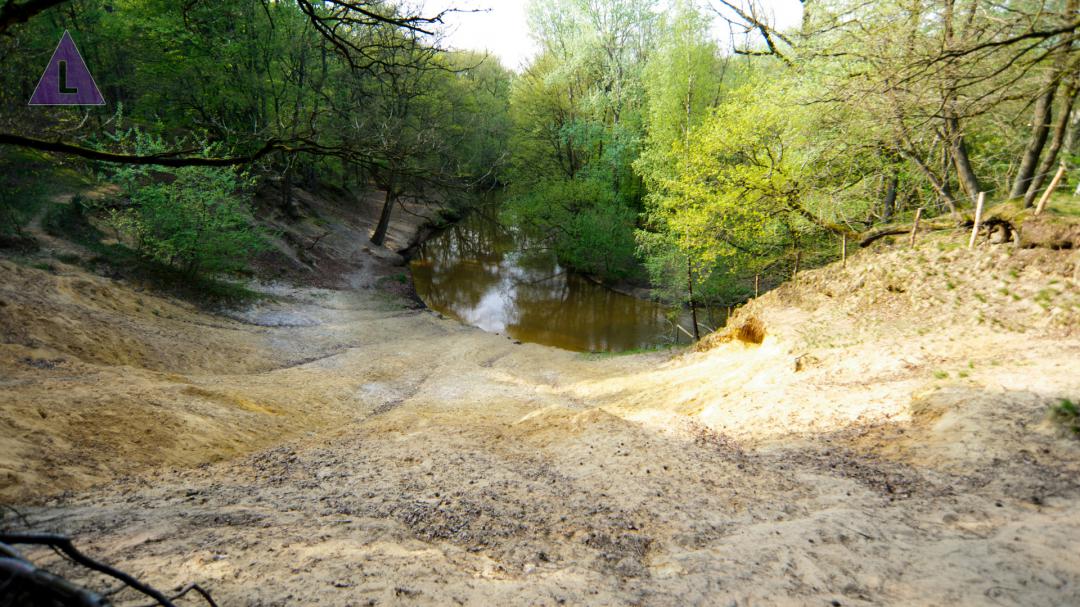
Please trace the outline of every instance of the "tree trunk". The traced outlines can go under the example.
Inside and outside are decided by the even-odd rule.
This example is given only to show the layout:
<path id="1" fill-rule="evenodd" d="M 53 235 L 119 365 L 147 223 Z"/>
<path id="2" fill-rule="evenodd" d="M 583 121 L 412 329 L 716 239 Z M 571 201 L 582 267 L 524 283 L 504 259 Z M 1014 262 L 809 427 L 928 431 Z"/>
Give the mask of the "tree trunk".
<path id="1" fill-rule="evenodd" d="M 1056 164 L 1060 152 L 1064 145 L 1069 127 L 1069 123 L 1080 87 L 1077 78 L 1074 74 L 1067 82 L 1061 102 L 1061 107 L 1054 128 L 1052 141 L 1029 184 L 1024 200 L 1025 208 L 1031 208 L 1048 175 Z"/>
<path id="2" fill-rule="evenodd" d="M 955 116 L 951 116 L 946 119 L 946 131 L 949 138 L 949 150 L 957 176 L 961 188 L 968 197 L 974 201 L 981 189 L 976 175 L 971 165 L 964 138 L 960 128 L 959 120 Z"/>
<path id="3" fill-rule="evenodd" d="M 1072 115 L 1064 147 L 1066 155 L 1080 155 L 1080 109 L 1074 109 Z M 1078 180 L 1074 195 L 1080 197 L 1080 180 Z M 1080 265 L 1078 265 L 1078 271 L 1080 271 Z"/>
<path id="4" fill-rule="evenodd" d="M 970 162 L 960 122 L 958 109 L 957 78 L 952 69 L 946 69 L 946 76 L 949 83 L 946 88 L 944 100 L 944 129 L 948 154 L 956 171 L 960 187 L 973 202 L 980 189 L 978 181 Z M 956 47 L 954 23 L 953 25 L 955 0 L 946 0 L 943 18 L 944 32 L 944 50 L 951 50 Z M 947 176 L 945 181 L 946 187 L 948 182 Z"/>
<path id="5" fill-rule="evenodd" d="M 952 157 L 948 140 L 942 142 L 941 159 L 941 178 L 943 190 L 949 198 L 955 201 L 951 187 L 951 179 Z"/>
<path id="6" fill-rule="evenodd" d="M 809 39 L 812 34 L 812 19 L 811 0 L 801 0 L 803 11 L 801 26 L 801 34 L 804 39 Z"/>
<path id="7" fill-rule="evenodd" d="M 899 179 L 894 170 L 887 178 L 888 179 L 885 196 L 883 203 L 883 221 L 887 223 L 891 221 L 895 210 L 897 196 Z"/>
<path id="8" fill-rule="evenodd" d="M 300 210 L 292 194 L 293 183 L 292 176 L 293 170 L 291 158 L 283 171 L 281 183 L 281 205 L 288 217 L 294 220 L 299 219 L 301 215 Z"/>
<path id="9" fill-rule="evenodd" d="M 948 189 L 947 183 L 942 182 L 934 173 L 924 160 L 918 156 L 915 152 L 901 148 L 901 153 L 915 164 L 927 179 L 949 209 L 951 213 L 955 215 L 957 211 L 955 203 Z"/>
<path id="10" fill-rule="evenodd" d="M 1029 190 L 1032 180 L 1036 173 L 1039 160 L 1049 134 L 1049 125 L 1053 103 L 1057 90 L 1058 85 L 1055 81 L 1047 84 L 1046 90 L 1040 95 L 1036 102 L 1032 122 L 1032 132 L 1022 157 L 1019 169 L 1010 192 L 1010 198 L 1017 198 L 1024 195 Z"/>
<path id="11" fill-rule="evenodd" d="M 1010 193 L 1010 198 L 1017 198 L 1026 194 L 1031 188 L 1031 183 L 1038 172 L 1039 161 L 1049 135 L 1054 101 L 1062 80 L 1068 74 L 1072 79 L 1076 68 L 1075 62 L 1070 61 L 1074 44 L 1070 42 L 1058 54 L 1054 61 L 1052 69 L 1048 72 L 1042 91 L 1035 104 L 1031 128 L 1031 135 L 1022 157 L 1019 169 Z M 1069 0 L 1066 4 L 1066 14 L 1074 14 L 1080 7 L 1080 0 Z"/>
<path id="12" fill-rule="evenodd" d="M 978 181 L 971 166 L 971 161 L 968 157 L 968 146 L 964 144 L 957 105 L 957 76 L 954 69 L 947 64 L 944 73 L 946 79 L 945 96 L 943 100 L 945 135 L 945 149 L 955 168 L 961 191 L 963 190 L 973 202 L 978 191 Z M 945 0 L 945 9 L 941 19 L 944 30 L 943 50 L 947 52 L 956 48 L 956 29 L 953 23 L 957 0 Z M 948 174 L 946 173 L 943 182 L 948 189 Z"/>
<path id="13" fill-rule="evenodd" d="M 1080 108 L 1074 108 L 1070 120 L 1070 124 L 1064 145 L 1065 153 L 1072 155 L 1080 155 Z"/>
<path id="14" fill-rule="evenodd" d="M 690 260 L 688 257 L 687 265 L 688 287 L 690 308 L 692 313 L 693 333 L 695 341 L 700 341 L 700 334 L 698 324 L 697 308 L 694 300 L 693 287 L 692 265 Z"/>
<path id="15" fill-rule="evenodd" d="M 395 188 L 395 181 L 392 175 L 388 183 L 385 196 L 384 205 L 380 214 L 380 218 L 375 232 L 371 238 L 371 242 L 379 247 L 384 245 L 389 226 L 393 208 L 396 201 Z"/>
<path id="16" fill-rule="evenodd" d="M 292 207 L 292 200 L 291 191 L 292 187 L 291 170 L 286 168 L 282 177 L 281 184 L 281 204 L 283 208 L 291 218 L 296 219 L 296 216 Z"/>

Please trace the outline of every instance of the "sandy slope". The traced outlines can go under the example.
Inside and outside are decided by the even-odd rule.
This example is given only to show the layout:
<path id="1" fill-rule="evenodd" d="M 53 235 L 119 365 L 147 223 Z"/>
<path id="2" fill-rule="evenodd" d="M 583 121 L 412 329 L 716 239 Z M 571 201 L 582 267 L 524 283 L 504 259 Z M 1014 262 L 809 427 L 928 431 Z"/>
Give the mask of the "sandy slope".
<path id="1" fill-rule="evenodd" d="M 1047 406 L 1057 397 L 1080 397 L 1079 296 L 1069 253 L 956 250 L 931 243 L 922 249 L 860 256 L 847 268 L 825 268 L 752 304 L 739 316 L 763 319 L 768 335 L 761 346 L 733 342 L 681 356 L 591 358 L 490 335 L 403 305 L 369 277 L 381 265 L 364 260 L 344 282 L 361 288 L 330 290 L 267 285 L 279 299 L 223 318 L 64 267 L 53 274 L 1 261 L 0 462 L 5 497 L 39 504 L 22 508 L 36 528 L 72 534 L 90 551 L 165 588 L 194 580 L 211 588 L 221 605 L 541 605 L 954 604 L 1059 605 L 1080 603 L 1080 446 L 1045 422 Z M 46 498 L 46 491 L 67 488 L 77 492 Z"/>

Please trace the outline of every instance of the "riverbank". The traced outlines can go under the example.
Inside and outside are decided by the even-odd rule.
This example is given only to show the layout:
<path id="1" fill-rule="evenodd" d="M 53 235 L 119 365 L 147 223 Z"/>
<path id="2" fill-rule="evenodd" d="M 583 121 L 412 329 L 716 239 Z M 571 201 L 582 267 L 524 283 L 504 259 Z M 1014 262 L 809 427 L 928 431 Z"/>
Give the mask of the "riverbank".
<path id="1" fill-rule="evenodd" d="M 273 235 L 272 248 L 255 263 L 261 278 L 247 286 L 258 296 L 253 303 L 211 313 L 203 303 L 166 296 L 135 280 L 99 276 L 83 269 L 96 266 L 95 251 L 45 231 L 42 219 L 50 209 L 46 204 L 26 231 L 40 248 L 0 261 L 0 401 L 0 423 L 10 431 L 0 445 L 0 500 L 11 502 L 35 501 L 47 495 L 85 488 L 130 473 L 161 466 L 191 466 L 243 454 L 314 429 L 330 427 L 342 421 L 339 399 L 325 394 L 277 395 L 270 404 L 262 400 L 261 375 L 298 367 L 377 339 L 364 331 L 418 312 L 423 306 L 413 291 L 404 258 L 396 252 L 418 239 L 437 215 L 435 209 L 411 202 L 396 216 L 385 247 L 374 247 L 368 239 L 382 205 L 378 191 L 359 196 L 331 188 L 312 193 L 295 188 L 293 196 L 304 216 L 296 221 L 273 211 L 275 203 L 261 196 L 257 201 L 261 222 Z M 368 323 L 354 332 L 341 327 L 358 315 Z M 56 195 L 48 204 L 66 206 L 75 193 Z M 296 331 L 318 327 L 303 339 L 296 338 Z M 100 197 L 100 192 L 79 192 L 83 197 Z M 334 304 L 307 306 L 330 298 Z"/>
<path id="2" fill-rule="evenodd" d="M 164 588 L 197 581 L 223 605 L 504 604 L 969 604 L 1056 605 L 1080 602 L 1080 569 L 1072 555 L 1080 541 L 1080 444 L 1052 422 L 1047 412 L 1058 399 L 1080 396 L 1080 301 L 1073 252 L 986 247 L 970 252 L 944 236 L 924 241 L 917 250 L 883 247 L 812 272 L 744 307 L 734 324 L 757 319 L 764 331 L 762 342 L 712 337 L 697 352 L 600 358 L 515 342 L 411 307 L 392 287 L 398 268 L 361 249 L 338 279 L 349 288 L 264 284 L 273 299 L 217 316 L 54 260 L 50 270 L 1 261 L 0 425 L 4 501 L 17 502 L 35 530 L 70 533 L 88 552 Z M 32 555 L 61 573 L 77 573 L 44 552 Z M 345 247 L 345 231 L 314 246 Z"/>

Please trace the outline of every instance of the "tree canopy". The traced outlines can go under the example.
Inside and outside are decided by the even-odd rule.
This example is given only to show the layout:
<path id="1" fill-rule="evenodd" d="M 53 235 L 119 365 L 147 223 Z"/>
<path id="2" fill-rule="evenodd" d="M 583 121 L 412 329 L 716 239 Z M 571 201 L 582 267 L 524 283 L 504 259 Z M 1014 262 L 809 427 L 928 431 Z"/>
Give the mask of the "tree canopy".
<path id="1" fill-rule="evenodd" d="M 778 28 L 756 0 L 593 1 L 538 0 L 533 3 L 534 32 L 543 51 L 515 85 L 510 106 L 515 119 L 515 183 L 600 180 L 612 194 L 596 204 L 628 207 L 638 215 L 634 224 L 612 223 L 608 230 L 634 230 L 638 257 L 624 260 L 629 267 L 639 262 L 668 296 L 687 301 L 691 281 L 702 281 L 699 292 L 731 301 L 744 297 L 763 272 L 773 283 L 788 275 L 800 261 L 825 260 L 839 253 L 838 241 L 910 216 L 917 209 L 958 220 L 982 191 L 993 199 L 1022 198 L 1029 207 L 1061 162 L 1076 167 L 1078 117 L 1075 106 L 1080 76 L 1080 8 L 1074 0 L 1020 0 L 994 4 L 972 0 L 804 0 L 801 24 L 788 32 Z M 554 242 L 567 237 L 558 216 L 539 219 Z M 540 208 L 532 191 L 518 199 L 526 209 Z"/>
<path id="2" fill-rule="evenodd" d="M 0 5 L 0 145 L 28 147 L 114 164 L 217 167 L 244 165 L 256 181 L 281 185 L 281 208 L 295 214 L 289 192 L 294 184 L 322 181 L 375 185 L 386 193 L 384 215 L 373 237 L 381 243 L 397 200 L 439 187 L 508 186 L 506 216 L 570 268 L 613 281 L 648 282 L 672 300 L 686 302 L 696 281 L 698 298 L 737 302 L 762 280 L 775 284 L 801 264 L 835 257 L 838 239 L 872 232 L 922 212 L 960 222 L 981 192 L 993 200 L 1020 199 L 1029 207 L 1061 163 L 1075 175 L 1080 134 L 1080 0 L 882 0 L 803 0 L 803 17 L 795 28 L 780 29 L 757 0 L 531 0 L 528 15 L 539 53 L 520 74 L 512 74 L 490 57 L 442 48 L 441 14 L 419 15 L 406 4 L 380 0 L 193 0 L 9 0 Z M 110 104 L 104 108 L 27 108 L 39 72 L 63 30 L 73 31 Z M 162 143 L 152 151 L 124 149 L 115 135 L 133 127 Z"/>
<path id="3" fill-rule="evenodd" d="M 498 182 L 507 159 L 509 72 L 492 57 L 442 48 L 440 28 L 444 14 L 420 15 L 404 5 L 378 0 L 289 1 L 229 0 L 174 2 L 163 0 L 5 0 L 0 8 L 0 145 L 34 149 L 101 163 L 107 176 L 129 175 L 115 166 L 205 167 L 204 176 L 228 180 L 242 169 L 257 186 L 279 185 L 282 211 L 295 218 L 299 213 L 291 194 L 293 186 L 323 182 L 385 189 L 384 219 L 372 237 L 380 245 L 399 196 Z M 27 107 L 27 102 L 63 31 L 70 31 L 108 103 L 101 107 Z M 143 179 L 130 182 L 131 189 L 148 188 L 155 177 L 143 171 Z M 224 205 L 223 190 L 206 191 L 201 194 Z M 197 190 L 200 180 L 172 182 Z M 132 200 L 157 200 L 132 190 Z M 155 146 L 127 145 L 134 140 L 158 142 Z"/>

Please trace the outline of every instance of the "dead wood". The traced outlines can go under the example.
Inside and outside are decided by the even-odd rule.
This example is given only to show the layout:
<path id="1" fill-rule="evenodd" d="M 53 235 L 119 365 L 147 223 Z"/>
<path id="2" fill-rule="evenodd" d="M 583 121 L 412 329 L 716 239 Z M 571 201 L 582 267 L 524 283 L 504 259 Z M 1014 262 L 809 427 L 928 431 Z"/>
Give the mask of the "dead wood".
<path id="1" fill-rule="evenodd" d="M 18 545 L 33 545 L 50 547 L 68 558 L 76 564 L 120 581 L 124 585 L 154 600 L 151 606 L 176 607 L 173 601 L 193 591 L 201 595 L 211 607 L 217 607 L 209 593 L 195 584 L 189 585 L 173 597 L 168 597 L 160 591 L 128 574 L 91 558 L 76 549 L 71 539 L 61 535 L 0 533 L 0 590 L 4 590 L 3 595 L 26 597 L 15 604 L 26 604 L 26 600 L 37 598 L 44 599 L 43 604 L 79 607 L 104 607 L 110 605 L 107 599 L 98 594 L 80 587 L 58 576 L 40 569 L 22 557 L 14 547 Z"/>

